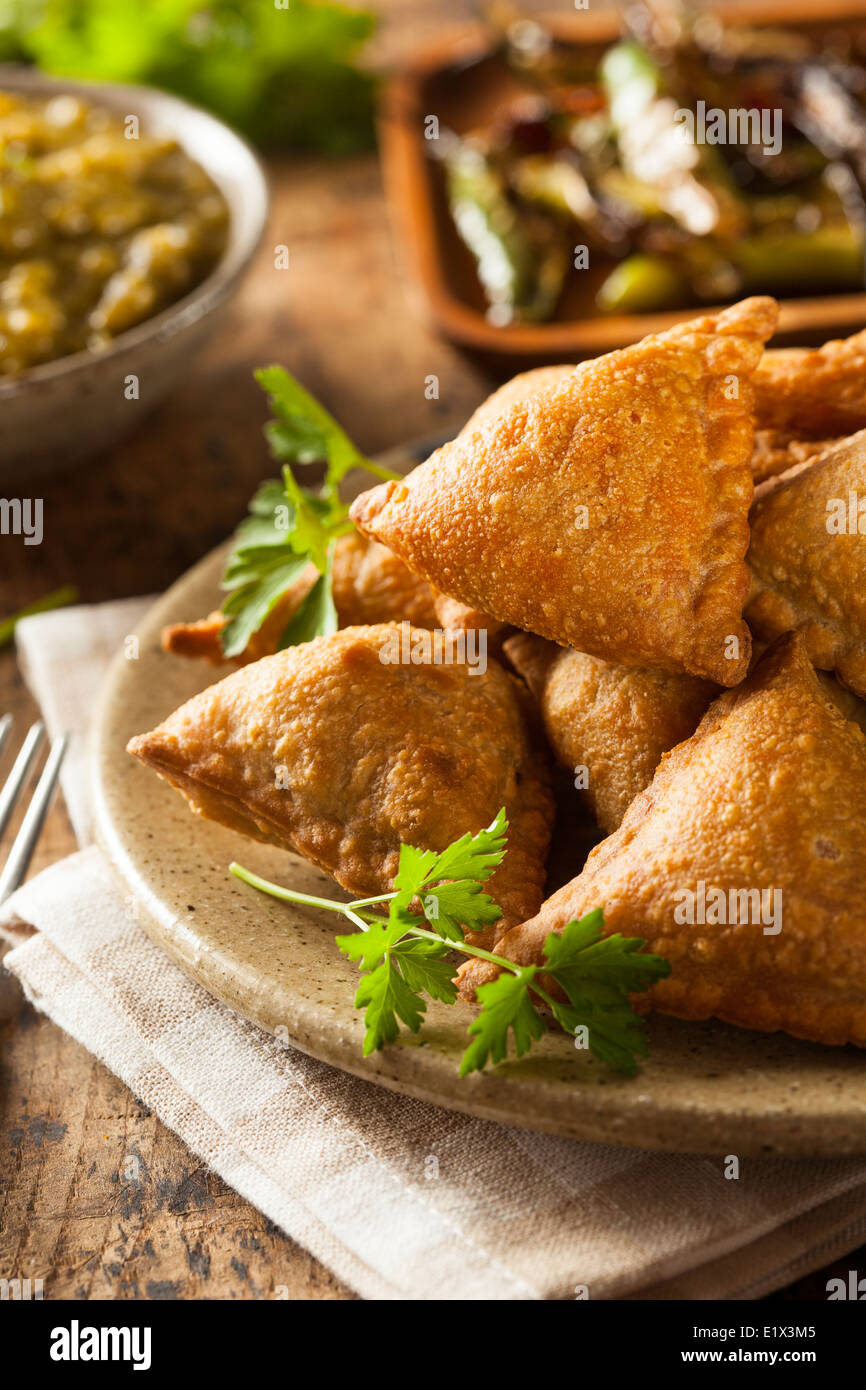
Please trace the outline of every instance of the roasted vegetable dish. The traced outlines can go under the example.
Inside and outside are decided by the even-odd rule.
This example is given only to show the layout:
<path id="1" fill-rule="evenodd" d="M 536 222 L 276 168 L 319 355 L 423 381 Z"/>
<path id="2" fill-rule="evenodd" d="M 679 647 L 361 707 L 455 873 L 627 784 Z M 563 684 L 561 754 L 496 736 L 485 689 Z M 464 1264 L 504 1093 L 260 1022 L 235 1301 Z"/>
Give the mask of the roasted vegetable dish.
<path id="1" fill-rule="evenodd" d="M 182 297 L 212 270 L 227 244 L 228 205 L 207 173 L 171 139 L 145 133 L 132 115 L 125 117 L 66 94 L 36 100 L 0 90 L 0 375 L 9 375 L 84 349 L 100 351 L 119 335 Z"/>
<path id="2" fill-rule="evenodd" d="M 606 50 L 558 42 L 535 21 L 521 20 L 506 27 L 501 52 L 518 90 L 498 107 L 488 125 L 458 133 L 445 129 L 429 148 L 443 169 L 446 196 L 455 228 L 473 256 L 492 324 L 549 321 L 579 276 L 583 295 L 603 313 L 622 314 L 721 302 L 757 292 L 799 296 L 864 289 L 866 154 L 866 34 L 834 32 L 822 40 L 782 31 L 727 29 L 706 20 L 679 26 L 673 38 L 641 27 Z M 472 81 L 466 69 L 455 80 Z"/>

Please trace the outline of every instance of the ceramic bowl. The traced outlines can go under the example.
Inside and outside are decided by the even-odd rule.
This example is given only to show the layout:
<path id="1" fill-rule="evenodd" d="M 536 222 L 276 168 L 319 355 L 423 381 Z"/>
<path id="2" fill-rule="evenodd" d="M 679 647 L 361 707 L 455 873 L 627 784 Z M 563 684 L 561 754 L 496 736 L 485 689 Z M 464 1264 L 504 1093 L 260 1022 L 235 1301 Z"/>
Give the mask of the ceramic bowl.
<path id="1" fill-rule="evenodd" d="M 213 332 L 251 262 L 264 230 L 268 203 L 266 180 L 258 158 L 244 140 L 218 119 L 170 94 L 150 88 L 108 83 L 86 83 L 49 77 L 33 69 L 0 64 L 0 88 L 36 96 L 70 92 L 124 114 L 137 114 L 148 131 L 173 137 L 207 171 L 225 198 L 230 212 L 228 242 L 221 260 L 205 280 L 176 303 L 122 334 L 103 353 L 79 352 L 30 369 L 13 379 L 0 378 L 0 478 L 25 479 L 69 465 L 120 440 L 180 381 L 196 352 Z M 125 378 L 135 374 L 143 385 L 140 399 L 132 402 L 124 394 Z"/>

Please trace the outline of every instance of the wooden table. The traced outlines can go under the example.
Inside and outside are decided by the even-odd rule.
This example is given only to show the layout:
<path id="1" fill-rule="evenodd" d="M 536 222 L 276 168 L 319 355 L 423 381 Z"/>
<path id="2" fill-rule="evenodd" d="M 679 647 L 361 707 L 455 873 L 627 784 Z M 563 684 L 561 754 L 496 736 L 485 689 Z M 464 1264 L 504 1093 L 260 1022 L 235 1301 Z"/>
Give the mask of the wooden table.
<path id="1" fill-rule="evenodd" d="M 85 603 L 161 590 L 233 529 L 258 481 L 273 473 L 261 435 L 265 403 L 250 374 L 256 365 L 281 361 L 333 411 L 362 448 L 370 453 L 414 436 L 457 429 L 494 383 L 428 330 L 407 298 L 407 285 L 396 264 L 374 154 L 339 163 L 307 159 L 272 164 L 273 216 L 263 247 L 229 321 L 174 395 L 127 443 L 69 476 L 43 481 L 45 542 L 37 550 L 12 537 L 0 538 L 0 616 L 67 582 L 76 584 Z M 0 1277 L 42 1277 L 46 1298 L 268 1298 L 283 1284 L 293 1299 L 344 1299 L 353 1294 L 204 1166 L 92 1056 L 24 1002 L 16 982 L 0 973 Z M 381 51 L 390 59 L 463 8 L 460 1 L 431 10 L 412 0 L 395 0 Z M 16 668 L 13 650 L 0 652 L 0 710 L 15 714 L 17 740 L 37 712 Z M 76 848 L 62 800 L 57 799 L 31 868 L 33 873 Z M 787 1296 L 823 1298 L 827 1270 L 792 1287 Z M 290 247 L 290 271 L 273 269 L 273 247 L 283 242 Z M 129 1156 L 137 1156 L 144 1178 L 134 1182 L 124 1177 Z M 435 374 L 440 398 L 427 399 L 424 382 Z M 856 1253 L 839 1263 L 841 1270 L 859 1266 Z"/>

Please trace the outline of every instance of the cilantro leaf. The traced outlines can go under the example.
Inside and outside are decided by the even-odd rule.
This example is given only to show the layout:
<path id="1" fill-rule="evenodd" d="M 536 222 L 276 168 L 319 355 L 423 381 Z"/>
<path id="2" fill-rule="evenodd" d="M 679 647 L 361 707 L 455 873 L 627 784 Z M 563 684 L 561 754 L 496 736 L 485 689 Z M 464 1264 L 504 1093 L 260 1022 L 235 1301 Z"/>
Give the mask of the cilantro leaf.
<path id="1" fill-rule="evenodd" d="M 504 969 L 497 979 L 478 988 L 477 995 L 482 1010 L 469 1026 L 469 1032 L 474 1038 L 462 1059 L 459 1071 L 461 1078 L 474 1070 L 482 1070 L 489 1057 L 495 1064 L 507 1057 L 509 1032 L 513 1033 L 516 1054 L 519 1058 L 529 1051 L 533 1040 L 537 1040 L 545 1033 L 545 1024 L 530 1000 L 530 987 L 538 971 L 537 966 L 521 967 L 517 972 Z"/>
<path id="2" fill-rule="evenodd" d="M 366 1056 L 395 1039 L 399 1034 L 398 1016 L 414 1033 L 419 1030 L 426 1008 L 425 1003 L 403 979 L 394 961 L 389 954 L 373 972 L 363 976 L 355 997 L 355 1008 L 366 1008 L 365 1017 L 366 1029 L 362 1055 Z"/>

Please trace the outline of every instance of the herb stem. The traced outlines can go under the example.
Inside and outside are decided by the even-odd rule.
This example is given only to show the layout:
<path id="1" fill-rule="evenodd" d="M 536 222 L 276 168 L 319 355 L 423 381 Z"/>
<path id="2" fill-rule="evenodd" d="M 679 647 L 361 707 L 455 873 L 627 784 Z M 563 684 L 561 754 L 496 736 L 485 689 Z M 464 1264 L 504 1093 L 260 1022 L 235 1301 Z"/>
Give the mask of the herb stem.
<path id="1" fill-rule="evenodd" d="M 347 908 L 352 908 L 355 904 L 345 904 L 283 887 L 259 876 L 236 862 L 229 864 L 229 871 L 236 877 L 253 887 L 269 895 L 286 901 L 324 909 L 345 914 Z"/>
<path id="2" fill-rule="evenodd" d="M 262 892 L 282 900 L 342 913 L 355 923 L 364 926 L 356 914 L 359 908 L 373 921 L 382 920 L 376 914 L 367 910 L 372 905 L 392 900 L 397 894 L 392 892 L 344 904 L 283 887 L 261 877 L 233 861 L 229 866 L 230 872 L 236 877 Z M 520 967 L 502 957 L 464 941 L 452 941 L 434 932 L 418 927 L 406 928 L 408 934 L 442 944 L 463 954 L 486 960 L 515 974 L 519 973 Z"/>
<path id="3" fill-rule="evenodd" d="M 419 928 L 412 927 L 407 929 L 407 934 L 431 940 L 439 944 L 443 944 L 461 953 L 487 960 L 516 974 L 520 972 L 520 967 L 511 962 L 484 949 L 463 941 L 454 941 L 445 938 L 436 933 Z"/>
<path id="4" fill-rule="evenodd" d="M 397 896 L 396 890 L 376 896 L 353 901 L 347 905 L 353 909 L 363 908 L 371 905 L 389 901 Z"/>

